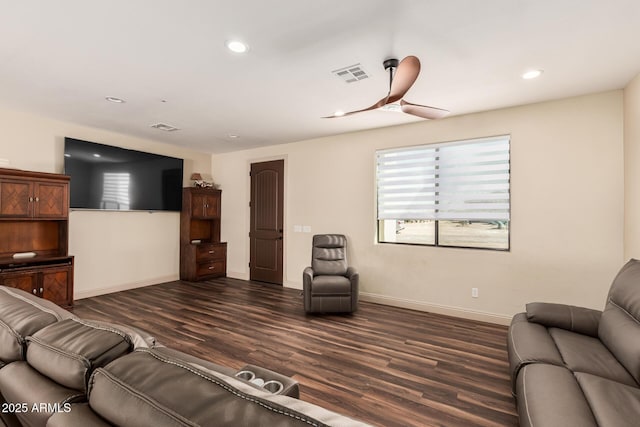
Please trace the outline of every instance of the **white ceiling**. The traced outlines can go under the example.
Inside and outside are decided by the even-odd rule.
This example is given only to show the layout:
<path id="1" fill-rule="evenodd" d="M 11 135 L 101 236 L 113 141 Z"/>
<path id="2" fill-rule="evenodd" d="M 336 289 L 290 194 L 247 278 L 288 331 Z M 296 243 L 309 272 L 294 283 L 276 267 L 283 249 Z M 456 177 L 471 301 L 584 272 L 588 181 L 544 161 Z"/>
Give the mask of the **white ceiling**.
<path id="1" fill-rule="evenodd" d="M 68 121 L 210 152 L 225 152 L 421 120 L 402 113 L 373 111 L 337 119 L 320 119 L 339 109 L 347 111 L 367 107 L 386 95 L 389 80 L 381 61 L 390 57 L 419 56 L 423 72 L 405 98 L 409 101 L 447 109 L 456 115 L 621 88 L 640 72 L 640 0 L 405 0 L 120 0 L 98 1 L 76 0 L 0 0 L 0 105 Z M 330 71 L 358 63 L 372 76 L 351 85 L 343 82 Z M 251 46 L 245 55 L 233 54 L 225 48 L 225 41 L 237 37 Z M 538 80 L 523 81 L 520 74 L 531 68 L 545 69 Z M 160 121 L 181 129 L 170 133 L 149 127 Z M 127 100 L 123 105 L 105 101 L 107 95 Z"/>

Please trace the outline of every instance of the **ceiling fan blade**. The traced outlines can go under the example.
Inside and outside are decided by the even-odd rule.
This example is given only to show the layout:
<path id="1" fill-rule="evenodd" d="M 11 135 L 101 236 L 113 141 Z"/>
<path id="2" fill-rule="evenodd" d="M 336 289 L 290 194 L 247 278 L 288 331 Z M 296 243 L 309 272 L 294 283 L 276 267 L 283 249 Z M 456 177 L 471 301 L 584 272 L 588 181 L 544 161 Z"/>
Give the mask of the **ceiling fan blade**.
<path id="1" fill-rule="evenodd" d="M 427 119 L 438 119 L 443 117 L 451 113 L 447 110 L 442 109 L 433 107 L 414 104 L 401 100 L 401 108 L 403 112 Z"/>
<path id="2" fill-rule="evenodd" d="M 396 102 L 402 98 L 415 82 L 420 72 L 421 65 L 419 59 L 414 56 L 406 56 L 399 64 L 392 78 L 389 94 L 385 103 L 386 104 Z"/>
<path id="3" fill-rule="evenodd" d="M 335 118 L 342 117 L 358 113 L 377 109 L 385 105 L 387 102 L 388 97 L 385 97 L 379 101 L 375 104 L 367 108 L 359 110 L 348 112 L 341 114 L 337 114 L 339 115 L 334 114 L 330 116 L 325 116 L 321 118 Z"/>

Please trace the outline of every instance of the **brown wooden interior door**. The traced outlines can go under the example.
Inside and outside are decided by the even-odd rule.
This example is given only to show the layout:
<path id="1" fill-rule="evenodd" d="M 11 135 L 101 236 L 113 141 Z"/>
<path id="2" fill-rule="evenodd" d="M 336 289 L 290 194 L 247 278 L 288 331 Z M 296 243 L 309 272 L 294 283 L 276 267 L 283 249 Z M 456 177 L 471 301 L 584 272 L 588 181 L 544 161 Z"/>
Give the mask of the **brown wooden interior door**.
<path id="1" fill-rule="evenodd" d="M 250 241 L 250 279 L 260 281 L 277 284 L 283 284 L 283 206 L 284 184 L 284 159 L 266 162 L 256 163 L 251 164 Z"/>

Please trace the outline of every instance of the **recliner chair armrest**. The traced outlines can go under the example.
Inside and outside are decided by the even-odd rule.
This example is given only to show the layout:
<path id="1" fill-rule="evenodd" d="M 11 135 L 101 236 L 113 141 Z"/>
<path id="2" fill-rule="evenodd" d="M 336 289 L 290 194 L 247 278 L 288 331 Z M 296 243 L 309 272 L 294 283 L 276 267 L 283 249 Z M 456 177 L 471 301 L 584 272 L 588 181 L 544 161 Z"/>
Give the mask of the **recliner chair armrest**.
<path id="1" fill-rule="evenodd" d="M 303 285 L 306 286 L 310 286 L 312 282 L 314 276 L 314 272 L 312 268 L 310 267 L 306 267 L 303 272 Z"/>
<path id="2" fill-rule="evenodd" d="M 540 324 L 546 327 L 555 327 L 594 337 L 598 337 L 598 328 L 600 319 L 602 312 L 598 310 L 562 304 L 535 302 L 526 305 L 526 313 L 528 321 Z"/>
<path id="3" fill-rule="evenodd" d="M 347 270 L 346 275 L 349 279 L 352 287 L 351 300 L 352 311 L 355 311 L 358 305 L 359 295 L 359 274 L 355 267 L 348 267 Z"/>

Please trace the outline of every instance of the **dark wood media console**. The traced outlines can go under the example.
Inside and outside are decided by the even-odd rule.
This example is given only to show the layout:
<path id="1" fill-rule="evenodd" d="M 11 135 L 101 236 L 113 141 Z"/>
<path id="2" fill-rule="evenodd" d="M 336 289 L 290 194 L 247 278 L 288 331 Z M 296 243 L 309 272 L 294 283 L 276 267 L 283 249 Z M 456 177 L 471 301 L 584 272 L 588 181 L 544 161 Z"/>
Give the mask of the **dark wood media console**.
<path id="1" fill-rule="evenodd" d="M 0 285 L 18 288 L 54 302 L 63 306 L 71 306 L 73 302 L 73 257 L 68 255 L 69 183 L 70 178 L 64 175 L 8 169 L 0 169 Z"/>

